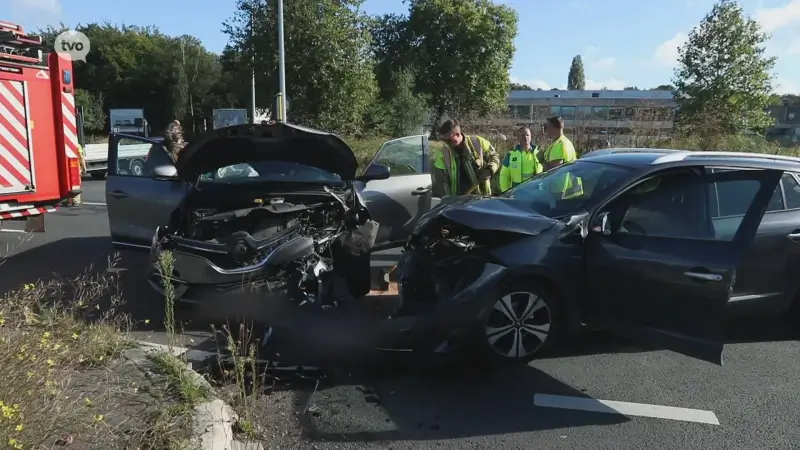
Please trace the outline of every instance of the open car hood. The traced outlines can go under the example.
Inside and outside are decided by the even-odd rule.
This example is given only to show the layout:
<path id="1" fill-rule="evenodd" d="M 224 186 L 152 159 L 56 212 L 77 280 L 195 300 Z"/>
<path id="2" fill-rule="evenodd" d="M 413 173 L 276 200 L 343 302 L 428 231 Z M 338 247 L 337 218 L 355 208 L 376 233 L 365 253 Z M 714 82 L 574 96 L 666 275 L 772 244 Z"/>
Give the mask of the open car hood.
<path id="1" fill-rule="evenodd" d="M 206 133 L 191 141 L 180 154 L 176 166 L 179 176 L 186 181 L 193 182 L 202 174 L 227 166 L 252 161 L 287 161 L 312 166 L 338 175 L 344 180 L 354 180 L 357 169 L 357 160 L 351 148 L 340 138 L 336 135 L 292 124 L 278 123 L 270 125 L 255 125 L 251 124 L 239 125 L 217 129 Z"/>

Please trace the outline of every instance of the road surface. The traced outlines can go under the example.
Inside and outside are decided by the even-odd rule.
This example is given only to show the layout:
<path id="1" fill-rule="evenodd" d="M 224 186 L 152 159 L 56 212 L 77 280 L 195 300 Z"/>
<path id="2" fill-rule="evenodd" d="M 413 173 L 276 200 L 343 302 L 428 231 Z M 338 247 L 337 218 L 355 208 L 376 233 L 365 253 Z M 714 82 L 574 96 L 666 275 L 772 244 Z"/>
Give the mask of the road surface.
<path id="1" fill-rule="evenodd" d="M 285 418 L 297 417 L 297 410 L 309 408 L 302 423 L 312 442 L 302 447 L 322 449 L 510 449 L 743 449 L 766 448 L 785 449 L 800 448 L 800 347 L 780 322 L 746 322 L 735 324 L 726 353 L 726 367 L 718 367 L 662 351 L 648 351 L 602 335 L 583 336 L 564 346 L 556 357 L 533 362 L 529 366 L 505 372 L 490 379 L 471 380 L 458 374 L 445 377 L 400 376 L 386 379 L 341 377 L 311 396 L 301 387 L 290 393 L 291 401 L 273 404 Z M 103 181 L 85 181 L 82 207 L 64 209 L 47 217 L 47 231 L 18 246 L 19 233 L 0 233 L 0 241 L 13 247 L 5 264 L 0 288 L 5 292 L 41 277 L 76 274 L 90 264 L 103 265 L 112 253 L 103 195 Z M 135 316 L 137 337 L 157 343 L 167 342 L 160 326 L 163 304 L 142 281 L 143 256 L 122 253 L 123 285 L 128 310 Z M 188 348 L 212 350 L 207 327 L 185 323 L 188 336 L 182 342 Z M 623 411 L 628 415 L 584 411 L 597 408 Z M 588 398 L 623 403 L 587 404 L 579 399 Z"/>

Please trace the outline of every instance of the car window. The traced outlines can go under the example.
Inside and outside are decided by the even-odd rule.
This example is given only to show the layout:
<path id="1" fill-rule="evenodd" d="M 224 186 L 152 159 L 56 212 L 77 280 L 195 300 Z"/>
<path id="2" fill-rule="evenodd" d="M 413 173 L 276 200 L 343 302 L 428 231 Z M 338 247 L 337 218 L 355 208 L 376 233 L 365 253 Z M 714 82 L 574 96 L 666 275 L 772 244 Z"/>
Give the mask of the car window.
<path id="1" fill-rule="evenodd" d="M 376 154 L 375 163 L 388 166 L 392 177 L 407 175 L 414 175 L 426 173 L 423 166 L 424 150 L 424 142 L 422 136 L 411 136 L 385 142 Z"/>
<path id="2" fill-rule="evenodd" d="M 600 200 L 629 180 L 632 170 L 626 167 L 582 160 L 562 165 L 550 171 L 540 174 L 502 194 L 502 197 L 518 199 L 528 202 L 533 211 L 548 217 L 559 217 L 571 215 L 583 210 L 591 202 L 595 202 Z"/>
<path id="3" fill-rule="evenodd" d="M 719 183 L 709 184 L 709 199 L 712 218 L 716 219 L 720 217 L 743 216 L 758 190 L 758 184 L 739 185 L 733 186 Z M 787 204 L 790 195 L 794 195 L 795 208 L 800 207 L 800 189 L 790 194 L 787 190 L 793 185 L 797 186 L 795 179 L 788 173 L 783 175 L 781 181 L 776 187 L 767 206 L 766 212 L 780 211 L 786 209 L 784 205 L 783 192 L 786 192 Z M 784 191 L 780 190 L 782 184 Z"/>
<path id="4" fill-rule="evenodd" d="M 211 172 L 206 173 L 201 176 L 201 181 L 221 183 L 257 181 L 280 181 L 303 182 L 340 182 L 342 177 L 316 167 L 288 161 L 254 161 L 249 163 L 242 163 L 226 166 Z"/>
<path id="5" fill-rule="evenodd" d="M 782 181 L 786 203 L 786 209 L 795 209 L 800 208 L 800 185 L 795 177 L 788 173 L 783 175 Z"/>
<path id="6" fill-rule="evenodd" d="M 695 174 L 686 172 L 669 174 L 650 180 L 650 186 L 635 188 L 622 196 L 611 207 L 612 224 L 620 234 L 640 235 L 689 239 L 709 239 L 727 241 L 732 240 L 738 230 L 744 215 L 750 207 L 760 187 L 759 181 L 747 179 L 720 181 L 713 183 Z M 722 194 L 718 205 L 713 204 L 707 192 L 714 191 L 728 193 L 736 193 L 740 195 L 738 204 L 723 199 Z M 722 217 L 719 212 L 729 214 Z"/>
<path id="7" fill-rule="evenodd" d="M 152 177 L 153 168 L 164 165 L 171 165 L 174 163 L 163 145 L 131 138 L 120 138 L 117 147 L 117 154 L 116 175 L 122 175 L 142 177 Z"/>

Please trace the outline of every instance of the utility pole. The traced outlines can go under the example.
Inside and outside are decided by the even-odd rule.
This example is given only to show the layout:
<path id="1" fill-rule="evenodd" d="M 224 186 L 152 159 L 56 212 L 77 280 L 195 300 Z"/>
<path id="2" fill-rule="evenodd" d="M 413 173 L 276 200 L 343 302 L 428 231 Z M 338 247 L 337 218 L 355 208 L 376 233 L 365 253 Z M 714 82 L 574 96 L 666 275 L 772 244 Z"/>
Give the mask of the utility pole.
<path id="1" fill-rule="evenodd" d="M 255 13 L 253 9 L 250 10 L 250 34 L 251 56 L 251 123 L 256 124 L 256 87 L 255 64 L 256 59 L 255 56 L 255 35 L 254 31 L 255 19 Z"/>
<path id="2" fill-rule="evenodd" d="M 278 37 L 279 69 L 279 80 L 278 111 L 277 118 L 279 122 L 286 122 L 286 96 L 285 71 L 284 31 L 283 10 L 283 0 L 278 0 L 277 3 L 277 21 Z"/>

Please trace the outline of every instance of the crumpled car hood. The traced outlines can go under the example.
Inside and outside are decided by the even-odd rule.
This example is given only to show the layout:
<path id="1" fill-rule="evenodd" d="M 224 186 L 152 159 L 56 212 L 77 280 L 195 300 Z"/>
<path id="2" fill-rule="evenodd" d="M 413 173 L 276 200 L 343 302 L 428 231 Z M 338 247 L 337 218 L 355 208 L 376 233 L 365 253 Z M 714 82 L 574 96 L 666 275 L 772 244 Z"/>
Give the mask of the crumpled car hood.
<path id="1" fill-rule="evenodd" d="M 270 160 L 294 162 L 315 167 L 338 175 L 344 180 L 349 181 L 355 178 L 358 162 L 351 148 L 340 138 L 336 135 L 292 124 L 278 123 L 270 125 L 244 124 L 213 130 L 195 139 L 181 152 L 176 164 L 179 176 L 186 181 L 193 182 L 202 174 L 224 167 L 245 162 Z"/>
<path id="2" fill-rule="evenodd" d="M 422 229 L 431 219 L 442 217 L 470 228 L 477 230 L 491 230 L 511 232 L 530 235 L 536 235 L 555 226 L 559 221 L 538 214 L 531 210 L 528 202 L 507 198 L 463 196 L 461 197 L 444 198 L 441 203 L 431 210 L 418 221 L 417 229 Z"/>

